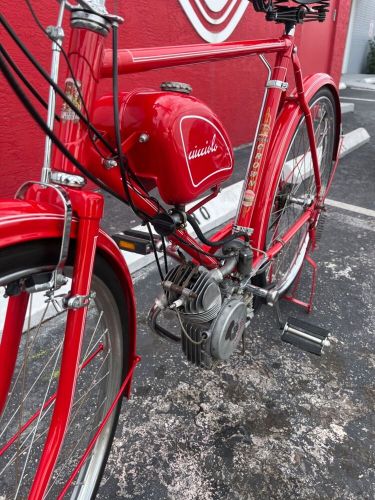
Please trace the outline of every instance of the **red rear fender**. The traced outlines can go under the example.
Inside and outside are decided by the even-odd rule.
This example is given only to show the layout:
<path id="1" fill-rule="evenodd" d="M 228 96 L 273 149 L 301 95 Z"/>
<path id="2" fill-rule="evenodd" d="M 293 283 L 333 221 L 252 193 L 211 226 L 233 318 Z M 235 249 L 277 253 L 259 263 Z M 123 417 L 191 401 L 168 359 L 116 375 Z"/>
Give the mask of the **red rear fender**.
<path id="1" fill-rule="evenodd" d="M 273 197 L 280 174 L 289 146 L 299 122 L 303 115 L 302 111 L 296 98 L 297 97 L 296 90 L 291 93 L 291 98 L 285 100 L 284 104 L 277 118 L 273 133 L 268 159 L 269 164 L 273 166 L 265 171 L 262 181 L 262 190 L 258 193 L 254 214 L 256 214 L 255 220 L 251 221 L 251 225 L 254 229 L 253 245 L 259 248 L 263 248 L 264 243 L 263 239 L 267 225 Z M 305 95 L 308 102 L 312 99 L 315 94 L 322 88 L 327 87 L 332 91 L 336 104 L 337 114 L 336 139 L 334 159 L 337 157 L 340 142 L 341 128 L 341 110 L 339 97 L 336 85 L 332 78 L 328 75 L 323 73 L 307 77 L 304 80 Z"/>
<path id="2" fill-rule="evenodd" d="M 278 117 L 273 134 L 275 147 L 272 149 L 280 149 L 281 143 L 276 144 L 281 134 L 284 139 L 282 142 L 290 142 L 291 138 L 290 134 L 294 132 L 296 126 L 303 115 L 301 108 L 296 100 L 297 94 L 296 88 L 291 94 L 292 99 L 286 101 Z M 304 78 L 304 85 L 306 100 L 309 102 L 318 91 L 323 87 L 327 87 L 332 91 L 336 104 L 337 117 L 336 136 L 335 160 L 338 153 L 338 148 L 340 143 L 341 127 L 341 108 L 338 90 L 334 81 L 330 75 L 323 73 L 319 73 Z"/>

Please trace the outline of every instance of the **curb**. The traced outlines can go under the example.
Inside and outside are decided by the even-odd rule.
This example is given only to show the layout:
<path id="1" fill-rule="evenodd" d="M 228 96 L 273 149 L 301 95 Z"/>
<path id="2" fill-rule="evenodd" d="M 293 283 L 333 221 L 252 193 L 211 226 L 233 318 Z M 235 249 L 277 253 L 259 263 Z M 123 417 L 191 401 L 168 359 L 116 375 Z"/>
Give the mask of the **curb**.
<path id="1" fill-rule="evenodd" d="M 352 152 L 358 149 L 370 141 L 370 136 L 365 128 L 359 128 L 355 130 L 346 134 L 345 134 L 342 147 L 340 158 L 343 158 Z"/>
<path id="2" fill-rule="evenodd" d="M 347 87 L 352 89 L 363 90 L 375 90 L 375 84 L 373 83 L 367 83 L 364 81 L 349 81 L 351 82 L 347 82 Z"/>
<path id="3" fill-rule="evenodd" d="M 347 102 L 341 102 L 341 110 L 342 114 L 346 114 L 349 113 L 354 112 L 355 108 L 355 104 L 350 102 L 346 103 Z"/>

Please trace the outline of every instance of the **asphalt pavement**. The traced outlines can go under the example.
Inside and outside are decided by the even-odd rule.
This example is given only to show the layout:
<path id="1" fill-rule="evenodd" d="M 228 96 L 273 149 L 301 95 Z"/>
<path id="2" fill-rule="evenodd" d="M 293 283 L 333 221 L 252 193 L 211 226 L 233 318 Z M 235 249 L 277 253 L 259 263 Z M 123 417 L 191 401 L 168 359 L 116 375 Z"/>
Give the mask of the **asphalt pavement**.
<path id="1" fill-rule="evenodd" d="M 141 500 L 298 499 L 373 499 L 375 495 L 375 393 L 374 389 L 375 361 L 375 211 L 375 164 L 375 92 L 348 89 L 341 92 L 345 102 L 355 102 L 355 112 L 344 116 L 344 132 L 365 126 L 373 140 L 341 161 L 329 199 L 345 203 L 346 209 L 330 207 L 320 245 L 314 256 L 320 266 L 314 312 L 306 321 L 331 329 L 332 346 L 321 359 L 282 342 L 271 309 L 264 307 L 248 329 L 245 356 L 237 353 L 226 363 L 219 364 L 210 372 L 191 367 L 185 360 L 179 346 L 166 343 L 149 332 L 145 320 L 147 312 L 160 289 L 156 266 L 152 264 L 133 275 L 138 306 L 138 352 L 143 358 L 135 374 L 132 399 L 124 402 L 116 437 L 99 494 L 100 499 L 125 498 Z M 107 203 L 104 227 L 112 232 L 136 225 L 137 221 L 115 201 Z M 237 150 L 237 169 L 232 182 L 238 181 L 243 175 L 247 149 Z M 306 314 L 285 301 L 281 306 L 283 316 L 292 315 L 306 320 Z M 308 271 L 302 283 L 301 295 L 308 294 Z M 366 216 L 357 207 L 368 209 Z"/>

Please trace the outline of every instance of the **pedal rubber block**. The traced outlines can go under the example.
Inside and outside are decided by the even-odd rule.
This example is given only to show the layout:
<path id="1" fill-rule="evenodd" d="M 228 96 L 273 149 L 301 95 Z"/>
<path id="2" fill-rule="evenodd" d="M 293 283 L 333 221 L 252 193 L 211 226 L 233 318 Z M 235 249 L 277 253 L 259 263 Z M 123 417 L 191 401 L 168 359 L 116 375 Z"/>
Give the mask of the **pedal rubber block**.
<path id="1" fill-rule="evenodd" d="M 301 333 L 301 335 L 292 331 L 284 330 L 281 339 L 285 342 L 292 344 L 301 349 L 316 355 L 321 356 L 324 345 L 323 342 L 329 337 L 330 333 L 328 330 L 295 318 L 290 317 L 286 324 L 289 330 L 291 328 Z M 314 338 L 310 340 L 302 335 L 304 334 Z M 312 340 L 316 338 L 316 341 Z"/>
<path id="2" fill-rule="evenodd" d="M 112 237 L 119 247 L 120 249 L 131 252 L 136 253 L 143 255 L 146 255 L 152 252 L 152 245 L 151 240 L 149 235 L 140 231 L 132 230 L 126 230 L 121 233 L 114 234 Z"/>

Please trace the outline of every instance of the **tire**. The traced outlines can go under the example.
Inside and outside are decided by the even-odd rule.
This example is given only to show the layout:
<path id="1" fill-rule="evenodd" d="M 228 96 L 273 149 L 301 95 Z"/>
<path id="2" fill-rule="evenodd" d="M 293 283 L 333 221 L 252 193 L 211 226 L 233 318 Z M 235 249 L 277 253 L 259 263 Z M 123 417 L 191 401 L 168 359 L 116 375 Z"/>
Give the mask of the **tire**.
<path id="1" fill-rule="evenodd" d="M 311 153 L 305 120 L 304 116 L 298 124 L 295 131 L 282 167 L 274 198 L 267 228 L 265 250 L 269 249 L 277 240 L 281 239 L 286 232 L 304 212 L 305 208 L 304 203 L 314 199 L 316 192 L 316 187 L 311 158 Z M 336 101 L 330 89 L 325 87 L 316 93 L 309 103 L 312 114 L 322 182 L 321 196 L 324 201 L 327 194 L 327 189 L 330 185 L 333 169 L 333 158 L 335 143 L 337 121 Z M 303 264 L 305 255 L 309 248 L 310 234 L 310 226 L 307 222 L 275 257 L 265 273 L 259 277 L 263 285 L 269 289 L 276 288 L 280 291 L 280 296 L 284 295 L 294 282 Z M 318 212 L 314 220 L 316 225 L 320 216 Z"/>
<path id="2" fill-rule="evenodd" d="M 93 279 L 91 288 L 96 294 L 89 307 L 81 353 L 80 365 L 86 361 L 79 374 L 66 436 L 55 467 L 45 498 L 56 499 L 74 469 L 116 395 L 126 375 L 128 364 L 128 353 L 126 305 L 119 280 L 108 262 L 98 253 L 95 261 Z M 30 295 L 28 310 L 9 396 L 0 423 L 0 450 L 29 418 L 54 394 L 57 385 L 66 312 L 55 313 L 52 302 L 44 304 L 41 319 L 34 320 L 32 314 L 45 297 L 42 292 Z M 0 458 L 0 489 L 6 498 L 27 498 L 34 477 L 52 412 L 53 403 L 41 412 Z M 5 285 L 14 281 L 14 277 L 17 272 L 17 282 L 30 276 L 37 268 L 39 272 L 48 272 L 57 260 L 61 242 L 53 240 L 42 240 L 0 250 L 0 278 Z M 65 498 L 88 499 L 95 497 L 106 463 L 117 424 L 122 399 L 100 435 L 96 444 Z M 71 276 L 74 248 L 70 253 L 66 268 L 66 274 Z M 2 297 L 4 289 L 2 289 L 0 304 L 1 318 L 5 315 L 6 299 Z M 64 292 L 59 290 L 56 295 Z"/>

